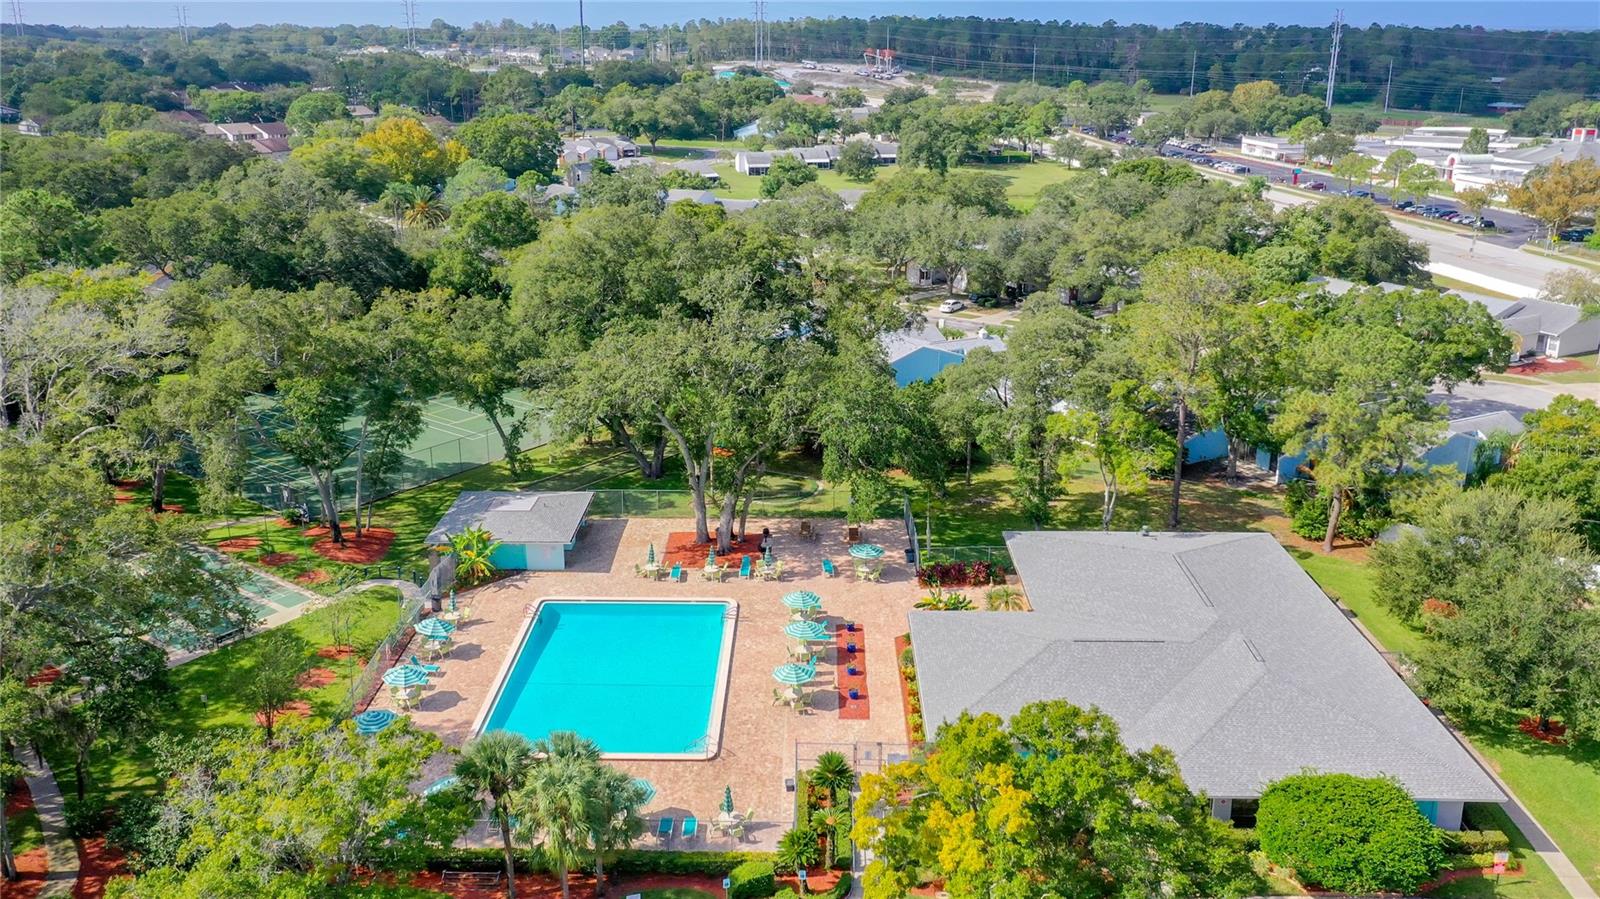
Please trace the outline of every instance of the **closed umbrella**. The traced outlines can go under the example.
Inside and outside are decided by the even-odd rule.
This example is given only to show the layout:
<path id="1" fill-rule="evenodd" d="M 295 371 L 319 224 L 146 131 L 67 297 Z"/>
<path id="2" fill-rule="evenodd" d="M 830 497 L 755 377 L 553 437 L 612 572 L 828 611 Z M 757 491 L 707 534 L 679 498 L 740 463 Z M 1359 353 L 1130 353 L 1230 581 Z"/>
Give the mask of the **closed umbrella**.
<path id="1" fill-rule="evenodd" d="M 873 560 L 881 558 L 886 554 L 882 546 L 874 544 L 853 544 L 847 552 L 854 558 L 865 560 Z"/>
<path id="2" fill-rule="evenodd" d="M 816 671 L 814 664 L 806 665 L 795 663 L 789 663 L 777 667 L 773 671 L 773 676 L 779 683 L 791 686 L 798 686 L 809 682 L 814 678 Z"/>
<path id="3" fill-rule="evenodd" d="M 793 621 L 785 625 L 783 630 L 786 635 L 804 641 L 813 641 L 826 639 L 828 635 L 827 628 L 822 622 L 802 620 L 803 621 Z"/>
<path id="4" fill-rule="evenodd" d="M 735 807 L 731 791 L 731 785 L 725 786 L 724 796 L 718 810 L 727 816 L 732 816 L 734 812 Z"/>
<path id="5" fill-rule="evenodd" d="M 775 560 L 774 554 L 770 543 L 764 551 L 763 561 L 769 566 L 773 564 Z"/>
<path id="6" fill-rule="evenodd" d="M 438 618 L 427 618 L 418 622 L 415 627 L 417 632 L 431 639 L 442 639 L 447 637 L 455 630 L 455 625 L 451 623 Z"/>
<path id="7" fill-rule="evenodd" d="M 820 596 L 810 591 L 794 591 L 784 595 L 780 600 L 787 608 L 799 610 L 812 610 L 820 608 L 822 600 Z"/>
<path id="8" fill-rule="evenodd" d="M 708 553 L 706 563 L 706 568 L 715 568 L 717 565 L 717 559 L 714 545 L 708 548 Z"/>
<path id="9" fill-rule="evenodd" d="M 354 717 L 357 733 L 363 735 L 374 735 L 381 731 L 397 720 L 399 716 L 393 711 L 382 709 L 370 709 L 359 714 Z"/>
<path id="10" fill-rule="evenodd" d="M 649 543 L 647 554 L 647 564 L 652 565 L 656 564 L 656 554 L 653 543 Z"/>
<path id="11" fill-rule="evenodd" d="M 382 677 L 383 682 L 388 685 L 405 689 L 421 685 L 427 682 L 428 672 L 424 669 L 418 666 L 406 664 L 389 669 Z"/>

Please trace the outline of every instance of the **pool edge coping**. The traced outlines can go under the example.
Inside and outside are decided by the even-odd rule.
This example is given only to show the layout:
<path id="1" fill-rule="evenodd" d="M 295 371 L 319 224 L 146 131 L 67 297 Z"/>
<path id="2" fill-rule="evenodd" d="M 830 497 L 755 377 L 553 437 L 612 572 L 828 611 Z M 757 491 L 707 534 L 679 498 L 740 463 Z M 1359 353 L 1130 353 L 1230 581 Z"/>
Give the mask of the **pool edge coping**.
<path id="1" fill-rule="evenodd" d="M 500 696 L 544 604 L 548 602 L 575 603 L 635 603 L 722 604 L 725 608 L 722 638 L 706 736 L 706 749 L 701 753 L 601 753 L 601 758 L 628 761 L 710 761 L 720 754 L 727 697 L 732 674 L 732 651 L 739 618 L 739 604 L 736 599 L 704 597 L 693 598 L 673 597 L 608 597 L 551 595 L 539 597 L 525 607 L 522 624 L 501 665 L 491 690 L 483 702 L 470 730 L 470 738 L 474 739 L 482 734 L 488 719 Z"/>

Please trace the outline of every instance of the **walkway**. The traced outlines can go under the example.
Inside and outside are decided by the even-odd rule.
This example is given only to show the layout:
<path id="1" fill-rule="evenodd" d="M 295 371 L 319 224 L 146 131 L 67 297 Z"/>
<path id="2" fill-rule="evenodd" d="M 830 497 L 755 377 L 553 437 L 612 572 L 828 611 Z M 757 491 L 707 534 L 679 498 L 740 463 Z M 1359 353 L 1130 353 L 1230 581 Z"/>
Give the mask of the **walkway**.
<path id="1" fill-rule="evenodd" d="M 18 750 L 14 756 L 24 769 L 24 778 L 32 797 L 35 810 L 40 822 L 48 859 L 48 873 L 43 887 L 38 895 L 42 899 L 50 897 L 70 897 L 79 875 L 79 857 L 76 843 L 66 833 L 63 798 L 51 771 L 42 758 L 30 760 L 31 755 Z"/>

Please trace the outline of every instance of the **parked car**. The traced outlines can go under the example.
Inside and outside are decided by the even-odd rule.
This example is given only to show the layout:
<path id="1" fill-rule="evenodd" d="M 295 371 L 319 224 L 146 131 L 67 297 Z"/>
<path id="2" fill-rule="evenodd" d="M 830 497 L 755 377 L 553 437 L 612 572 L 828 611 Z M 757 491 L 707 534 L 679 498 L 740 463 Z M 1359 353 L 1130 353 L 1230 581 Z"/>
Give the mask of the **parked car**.
<path id="1" fill-rule="evenodd" d="M 1305 189 L 1313 191 L 1327 191 L 1327 185 L 1325 182 L 1317 181 L 1312 181 L 1305 184 Z"/>
<path id="2" fill-rule="evenodd" d="M 944 301 L 939 305 L 938 310 L 943 313 L 952 313 L 962 311 L 966 306 L 965 302 L 960 299 L 955 298 L 951 298 Z"/>
<path id="3" fill-rule="evenodd" d="M 1477 221 L 1476 227 L 1483 230 L 1491 230 L 1496 229 L 1497 226 L 1493 220 L 1484 218 Z"/>
<path id="4" fill-rule="evenodd" d="M 1372 192 L 1364 189 L 1354 189 L 1348 192 L 1349 196 L 1367 199 L 1371 199 L 1375 196 Z"/>
<path id="5" fill-rule="evenodd" d="M 1586 240 L 1594 234 L 1594 228 L 1579 227 L 1566 229 L 1557 233 L 1557 238 L 1563 241 L 1570 242 L 1581 242 Z"/>
<path id="6" fill-rule="evenodd" d="M 1404 212 L 1409 212 L 1415 208 L 1415 202 L 1408 200 L 1402 200 L 1394 203 L 1392 208 Z"/>

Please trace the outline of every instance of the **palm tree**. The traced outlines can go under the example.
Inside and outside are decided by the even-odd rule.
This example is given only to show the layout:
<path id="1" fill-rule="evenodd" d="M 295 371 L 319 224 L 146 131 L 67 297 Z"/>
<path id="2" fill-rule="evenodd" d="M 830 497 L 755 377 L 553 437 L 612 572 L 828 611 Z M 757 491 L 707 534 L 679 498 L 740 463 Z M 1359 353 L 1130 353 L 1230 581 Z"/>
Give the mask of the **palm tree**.
<path id="1" fill-rule="evenodd" d="M 534 762 L 533 746 L 521 734 L 505 731 L 488 731 L 469 743 L 455 764 L 454 771 L 460 782 L 476 796 L 487 796 L 491 805 L 491 813 L 501 828 L 507 880 L 506 899 L 515 899 L 515 871 L 510 818 L 511 799 L 524 783 Z"/>
<path id="2" fill-rule="evenodd" d="M 404 182 L 390 182 L 386 186 L 378 201 L 381 208 L 391 216 L 395 229 L 401 227 L 405 213 L 426 189 Z"/>
<path id="3" fill-rule="evenodd" d="M 407 225 L 421 225 L 427 227 L 439 227 L 448 217 L 449 211 L 440 198 L 430 190 L 423 188 L 423 192 L 416 196 L 404 214 L 404 220 Z"/>
<path id="4" fill-rule="evenodd" d="M 814 786 L 827 790 L 833 797 L 842 792 L 848 792 L 853 789 L 855 782 L 855 774 L 848 761 L 839 751 L 827 751 L 817 757 L 816 763 L 810 774 L 810 781 Z"/>
<path id="5" fill-rule="evenodd" d="M 605 895 L 604 863 L 606 856 L 629 848 L 645 832 L 645 822 L 639 812 L 644 802 L 644 789 L 623 771 L 597 763 L 590 784 L 590 809 L 589 836 L 593 852 L 597 894 Z"/>
<path id="6" fill-rule="evenodd" d="M 491 559 L 492 553 L 502 545 L 486 529 L 479 527 L 472 527 L 450 537 L 451 549 L 457 560 L 456 577 L 468 586 L 488 580 L 497 570 Z"/>
<path id="7" fill-rule="evenodd" d="M 812 816 L 810 824 L 814 831 L 821 834 L 825 842 L 826 857 L 830 862 L 836 856 L 837 848 L 835 844 L 835 836 L 839 827 L 847 823 L 848 819 L 846 812 L 839 804 L 816 809 Z"/>
<path id="8" fill-rule="evenodd" d="M 1019 590 L 1008 586 L 998 586 L 988 591 L 986 595 L 986 604 L 988 609 L 992 611 L 1019 611 L 1024 607 L 1023 596 Z"/>
<path id="9" fill-rule="evenodd" d="M 595 742 L 572 731 L 554 731 L 546 738 L 533 742 L 533 751 L 542 758 L 558 760 L 573 760 L 588 763 L 598 763 L 601 753 L 599 746 Z"/>
<path id="10" fill-rule="evenodd" d="M 570 898 L 569 872 L 584 861 L 589 841 L 589 824 L 593 817 L 590 790 L 595 762 L 579 757 L 551 755 L 534 764 L 523 787 L 516 796 L 515 804 L 522 818 L 523 829 L 531 842 L 537 839 L 546 860 L 560 877 L 562 899 Z"/>
<path id="11" fill-rule="evenodd" d="M 777 866 L 782 869 L 797 871 L 809 868 L 820 861 L 821 855 L 817 834 L 808 827 L 801 826 L 790 830 L 781 837 L 777 852 Z"/>

